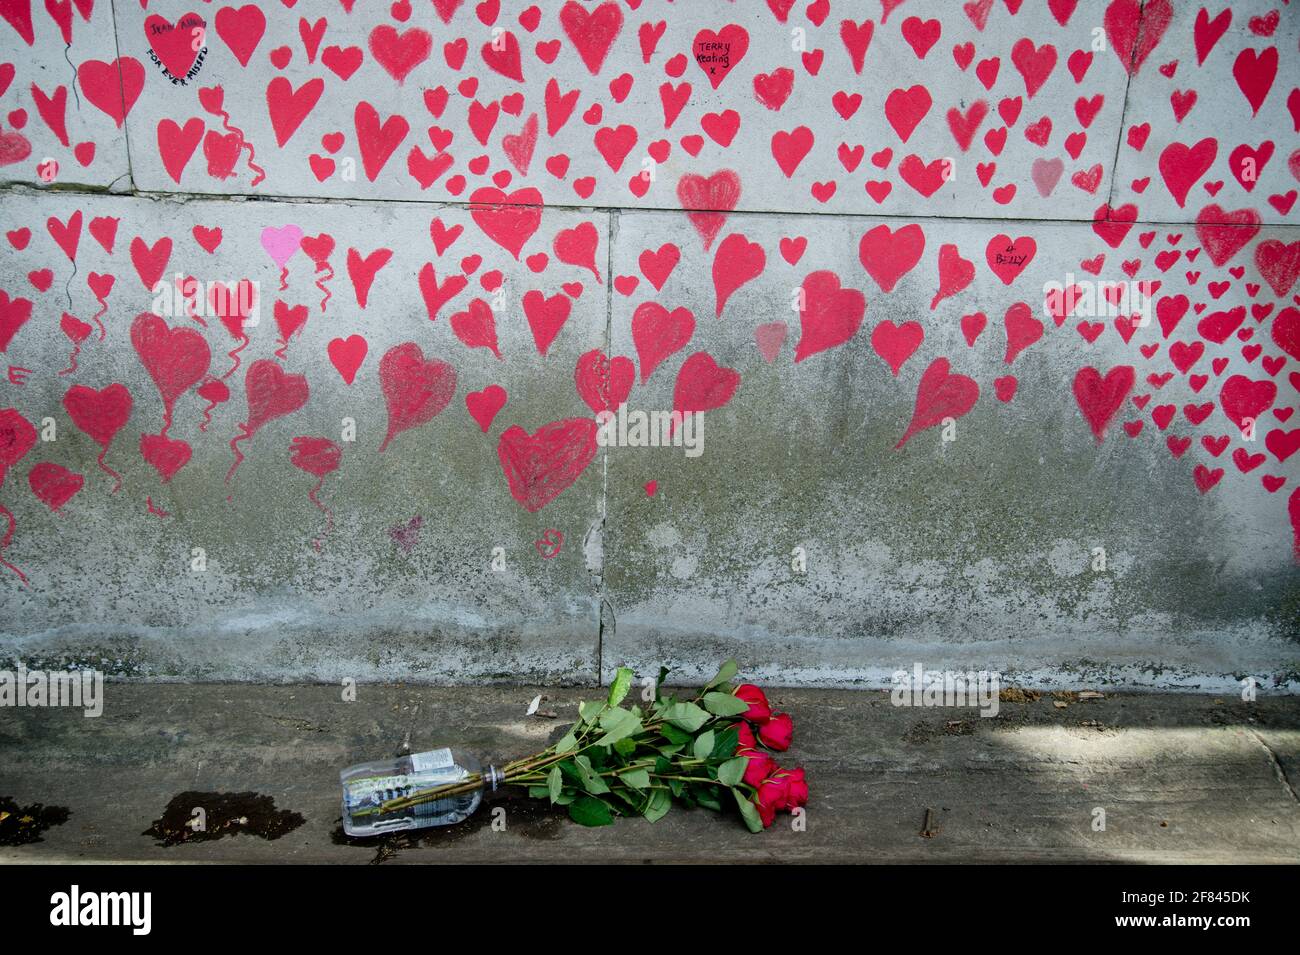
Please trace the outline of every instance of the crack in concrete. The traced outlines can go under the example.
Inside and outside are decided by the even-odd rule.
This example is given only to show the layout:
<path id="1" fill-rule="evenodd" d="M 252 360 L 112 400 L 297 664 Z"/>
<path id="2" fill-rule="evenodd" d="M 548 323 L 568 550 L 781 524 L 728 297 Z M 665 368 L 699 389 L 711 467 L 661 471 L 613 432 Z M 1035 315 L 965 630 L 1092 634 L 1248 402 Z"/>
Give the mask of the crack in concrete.
<path id="1" fill-rule="evenodd" d="M 1275 776 L 1294 802 L 1300 805 L 1300 796 L 1297 792 L 1288 775 L 1275 753 L 1257 730 L 1249 729 L 1250 733 L 1266 753 Z"/>

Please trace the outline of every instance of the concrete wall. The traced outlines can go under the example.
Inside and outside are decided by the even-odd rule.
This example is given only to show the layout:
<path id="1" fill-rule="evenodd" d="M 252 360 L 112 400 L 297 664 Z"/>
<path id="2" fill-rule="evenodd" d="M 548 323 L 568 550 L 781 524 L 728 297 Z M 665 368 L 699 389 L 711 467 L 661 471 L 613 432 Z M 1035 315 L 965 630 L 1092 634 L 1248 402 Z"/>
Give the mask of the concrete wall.
<path id="1" fill-rule="evenodd" d="M 472 3 L 233 5 L 102 0 L 53 11 L 17 2 L 0 9 L 0 248 L 1 415 L 0 502 L 14 522 L 0 549 L 0 659 L 52 666 L 71 659 L 130 677 L 205 679 L 601 680 L 620 664 L 699 675 L 730 654 L 770 682 L 877 686 L 899 667 L 995 668 L 1021 681 L 1228 688 L 1247 674 L 1280 689 L 1300 687 L 1300 284 L 1300 14 L 1287 4 L 1240 2 L 1216 18 L 1178 0 L 812 3 Z M 599 446 L 594 412 L 623 400 L 631 412 L 702 411 L 702 448 Z M 158 300 L 154 283 L 255 284 L 246 317 Z M 1159 282 L 1149 320 L 1137 326 L 1090 300 L 1099 283 Z M 1068 311 L 1044 300 L 1053 282 L 1091 296 Z"/>

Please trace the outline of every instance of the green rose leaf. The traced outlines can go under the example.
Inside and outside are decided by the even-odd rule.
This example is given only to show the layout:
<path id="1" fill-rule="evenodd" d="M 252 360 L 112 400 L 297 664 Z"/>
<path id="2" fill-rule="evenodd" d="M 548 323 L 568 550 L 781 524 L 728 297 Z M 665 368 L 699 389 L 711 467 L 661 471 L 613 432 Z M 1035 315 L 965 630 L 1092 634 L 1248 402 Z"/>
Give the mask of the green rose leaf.
<path id="1" fill-rule="evenodd" d="M 572 727 L 555 745 L 555 752 L 560 754 L 568 752 L 572 750 L 576 747 L 576 738 L 575 731 L 576 727 Z"/>
<path id="2" fill-rule="evenodd" d="M 562 784 L 562 775 L 558 766 L 553 766 L 548 774 L 547 783 L 548 796 L 552 805 L 556 802 L 561 792 Z"/>
<path id="3" fill-rule="evenodd" d="M 741 756 L 723 762 L 718 768 L 718 781 L 728 787 L 733 787 L 739 784 L 743 778 L 748 762 L 747 757 Z"/>
<path id="4" fill-rule="evenodd" d="M 735 754 L 738 745 L 739 737 L 737 728 L 734 724 L 718 734 L 716 739 L 711 758 L 716 759 L 726 759 Z"/>
<path id="5" fill-rule="evenodd" d="M 657 789 L 652 791 L 648 801 L 642 811 L 644 818 L 652 823 L 663 817 L 671 809 L 671 797 L 666 789 Z"/>
<path id="6" fill-rule="evenodd" d="M 707 689 L 727 683 L 736 676 L 738 669 L 738 664 L 734 659 L 730 659 L 723 663 L 713 678 L 706 684 L 705 689 Z"/>
<path id="7" fill-rule="evenodd" d="M 713 691 L 705 694 L 703 698 L 704 707 L 711 713 L 717 716 L 736 716 L 748 711 L 749 704 L 729 693 L 718 691 Z"/>
<path id="8" fill-rule="evenodd" d="M 693 737 L 688 733 L 684 732 L 669 724 L 662 727 L 660 732 L 672 745 L 681 746 L 691 742 Z"/>
<path id="9" fill-rule="evenodd" d="M 610 825 L 613 821 L 613 814 L 609 807 L 603 802 L 590 796 L 581 796 L 568 806 L 568 812 L 572 820 L 584 826 L 595 827 Z"/>
<path id="10" fill-rule="evenodd" d="M 710 719 L 709 713 L 693 703 L 687 702 L 679 702 L 673 704 L 665 709 L 664 718 L 673 725 L 690 733 L 697 731 Z"/>
<path id="11" fill-rule="evenodd" d="M 764 826 L 756 808 L 739 790 L 732 788 L 731 790 L 745 823 L 751 832 L 758 833 L 763 832 Z"/>
<path id="12" fill-rule="evenodd" d="M 619 778 L 627 785 L 638 790 L 643 790 L 649 788 L 650 784 L 650 777 L 648 771 L 643 768 L 634 770 L 620 774 Z"/>
<path id="13" fill-rule="evenodd" d="M 608 746 L 637 733 L 642 729 L 642 723 L 639 717 L 631 711 L 620 708 L 607 709 L 599 721 L 599 725 L 607 732 L 595 742 L 597 746 Z"/>
<path id="14" fill-rule="evenodd" d="M 617 707 L 628 694 L 634 677 L 633 670 L 621 666 L 616 672 L 615 678 L 611 684 L 607 702 L 610 707 Z"/>
<path id="15" fill-rule="evenodd" d="M 584 701 L 579 704 L 579 710 L 581 722 L 588 724 L 594 724 L 607 707 L 606 702 L 590 701 Z"/>
<path id="16" fill-rule="evenodd" d="M 693 752 L 696 759 L 705 760 L 709 758 L 713 750 L 715 735 L 712 730 L 708 730 L 696 737 L 693 746 Z"/>
<path id="17" fill-rule="evenodd" d="M 574 762 L 583 787 L 589 793 L 597 795 L 609 792 L 609 787 L 605 782 L 594 770 L 590 761 L 586 755 L 576 756 Z"/>

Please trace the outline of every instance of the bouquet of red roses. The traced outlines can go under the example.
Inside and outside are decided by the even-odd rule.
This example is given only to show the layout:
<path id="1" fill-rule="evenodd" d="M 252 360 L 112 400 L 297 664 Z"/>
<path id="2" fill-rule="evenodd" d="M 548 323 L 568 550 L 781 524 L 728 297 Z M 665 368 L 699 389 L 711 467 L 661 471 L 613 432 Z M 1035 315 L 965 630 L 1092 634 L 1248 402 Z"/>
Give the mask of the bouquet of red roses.
<path id="1" fill-rule="evenodd" d="M 771 826 L 778 812 L 806 805 L 808 790 L 802 769 L 782 770 L 768 751 L 785 751 L 791 743 L 793 724 L 790 715 L 773 713 L 762 690 L 751 684 L 731 685 L 737 671 L 736 661 L 727 661 L 710 681 L 692 695 L 666 694 L 661 687 L 669 670 L 661 669 L 653 688 L 647 686 L 640 702 L 628 702 L 634 675 L 630 669 L 620 667 L 605 699 L 580 703 L 579 718 L 558 741 L 542 751 L 491 770 L 492 784 L 525 787 L 530 796 L 566 807 L 571 819 L 586 826 L 610 825 L 616 816 L 640 815 L 653 823 L 666 814 L 675 802 L 719 811 L 734 802 L 751 832 Z M 378 814 L 404 811 L 422 803 L 448 799 L 484 788 L 484 774 L 475 772 L 459 781 L 381 803 Z"/>

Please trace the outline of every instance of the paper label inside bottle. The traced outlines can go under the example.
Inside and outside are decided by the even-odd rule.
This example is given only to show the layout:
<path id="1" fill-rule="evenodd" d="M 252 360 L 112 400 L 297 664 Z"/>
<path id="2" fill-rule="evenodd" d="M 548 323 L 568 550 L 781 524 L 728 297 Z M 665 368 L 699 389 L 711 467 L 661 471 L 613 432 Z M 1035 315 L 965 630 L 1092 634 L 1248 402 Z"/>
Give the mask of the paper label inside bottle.
<path id="1" fill-rule="evenodd" d="M 411 755 L 413 771 L 417 773 L 432 772 L 452 768 L 455 764 L 450 748 L 443 748 Z"/>

